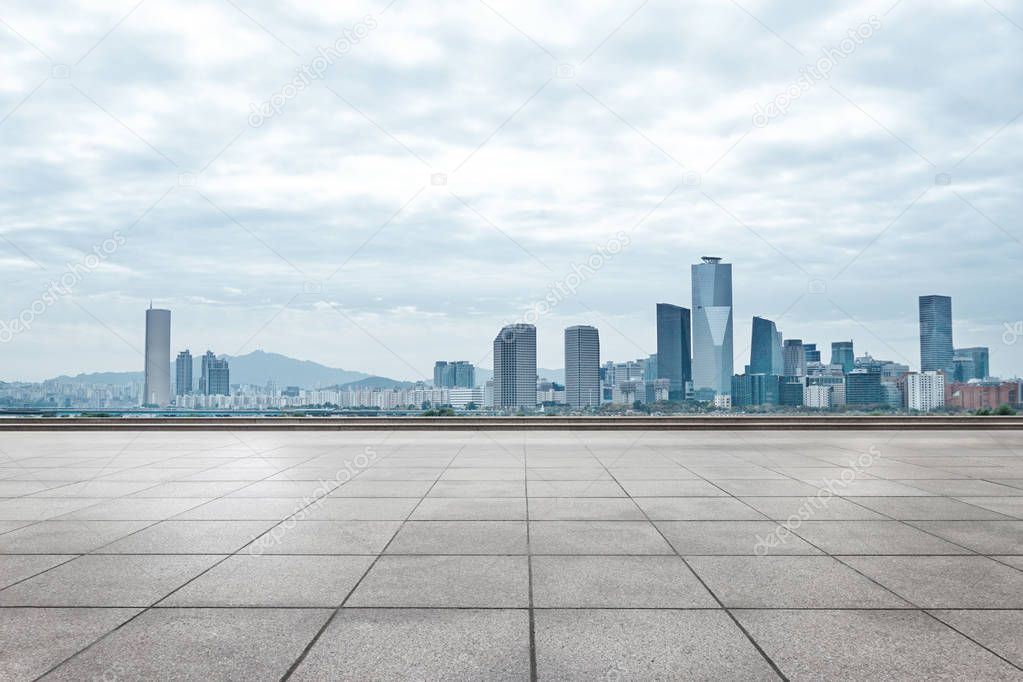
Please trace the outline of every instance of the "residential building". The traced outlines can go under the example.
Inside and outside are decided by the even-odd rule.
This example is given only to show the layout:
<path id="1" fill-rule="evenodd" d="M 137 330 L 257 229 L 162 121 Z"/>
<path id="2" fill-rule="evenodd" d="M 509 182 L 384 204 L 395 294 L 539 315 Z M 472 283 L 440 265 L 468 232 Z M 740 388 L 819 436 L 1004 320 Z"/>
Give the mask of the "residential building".
<path id="1" fill-rule="evenodd" d="M 691 327 L 691 311 L 687 308 L 665 303 L 658 303 L 656 307 L 657 358 L 656 367 L 656 378 L 668 379 L 671 385 L 670 392 L 672 400 L 684 400 L 685 383 L 692 380 Z M 649 374 L 645 379 L 652 379 Z"/>
<path id="2" fill-rule="evenodd" d="M 804 406 L 814 409 L 829 409 L 833 407 L 832 397 L 834 388 L 830 385 L 816 384 L 811 385 L 809 384 L 804 387 L 803 402 Z"/>
<path id="3" fill-rule="evenodd" d="M 230 380 L 229 365 L 227 360 L 218 358 L 213 352 L 208 350 L 201 359 L 200 393 L 207 396 L 215 395 L 230 396 Z"/>
<path id="4" fill-rule="evenodd" d="M 473 364 L 467 361 L 436 361 L 434 368 L 434 386 L 440 388 L 451 388 L 455 387 L 470 388 L 475 387 L 475 368 Z"/>
<path id="5" fill-rule="evenodd" d="M 928 372 L 911 373 L 906 376 L 906 397 L 908 409 L 916 411 L 929 411 L 943 407 L 945 403 L 945 377 L 941 372 L 927 371 Z"/>
<path id="6" fill-rule="evenodd" d="M 951 297 L 936 295 L 919 296 L 920 354 L 921 371 L 942 371 L 948 376 L 954 376 L 954 356 L 952 326 Z"/>
<path id="7" fill-rule="evenodd" d="M 591 326 L 571 326 L 565 330 L 565 391 L 567 404 L 574 409 L 600 406 L 600 347 L 598 330 Z"/>
<path id="8" fill-rule="evenodd" d="M 719 257 L 702 257 L 702 263 L 691 265 L 693 318 L 693 366 L 692 371 L 694 388 L 698 396 L 702 393 L 728 393 L 731 389 L 731 378 L 733 374 L 733 336 L 732 277 L 731 264 L 722 263 Z"/>
<path id="9" fill-rule="evenodd" d="M 494 406 L 498 409 L 535 409 L 536 405 L 537 355 L 535 325 L 519 323 L 505 326 L 495 338 L 493 344 L 494 368 Z"/>

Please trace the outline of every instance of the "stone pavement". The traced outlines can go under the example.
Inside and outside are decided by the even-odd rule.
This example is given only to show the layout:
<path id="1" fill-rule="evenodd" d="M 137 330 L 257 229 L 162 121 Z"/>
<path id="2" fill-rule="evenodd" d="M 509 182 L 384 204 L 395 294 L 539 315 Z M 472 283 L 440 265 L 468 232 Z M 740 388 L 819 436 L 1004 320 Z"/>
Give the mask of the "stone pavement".
<path id="1" fill-rule="evenodd" d="M 531 679 L 1023 679 L 1023 432 L 651 431 L 305 432 L 240 430 L 233 432 L 56 432 L 0 433 L 0 680 L 108 680 Z"/>

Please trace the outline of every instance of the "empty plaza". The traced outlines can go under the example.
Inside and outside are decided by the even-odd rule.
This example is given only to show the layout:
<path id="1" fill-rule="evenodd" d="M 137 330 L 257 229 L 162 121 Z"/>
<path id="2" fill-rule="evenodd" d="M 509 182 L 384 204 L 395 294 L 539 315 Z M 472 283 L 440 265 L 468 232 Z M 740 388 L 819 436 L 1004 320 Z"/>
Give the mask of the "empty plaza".
<path id="1" fill-rule="evenodd" d="M 559 679 L 1023 679 L 1023 430 L 629 430 L 208 430 L 46 430 L 0 432 L 0 680 Z"/>

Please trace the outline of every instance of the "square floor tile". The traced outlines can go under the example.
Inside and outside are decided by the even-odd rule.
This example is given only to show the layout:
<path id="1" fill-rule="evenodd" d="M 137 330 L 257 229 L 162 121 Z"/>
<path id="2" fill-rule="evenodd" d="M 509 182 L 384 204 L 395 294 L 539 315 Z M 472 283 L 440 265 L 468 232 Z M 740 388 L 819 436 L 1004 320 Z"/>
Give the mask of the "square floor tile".
<path id="1" fill-rule="evenodd" d="M 338 607 L 372 563 L 373 558 L 366 556 L 262 556 L 241 555 L 230 557 L 161 601 L 159 606 L 222 607 Z"/>
<path id="2" fill-rule="evenodd" d="M 640 520 L 645 518 L 635 502 L 628 498 L 544 498 L 530 498 L 528 505 L 528 512 L 530 520 Z"/>
<path id="3" fill-rule="evenodd" d="M 524 481 L 438 481 L 430 490 L 427 497 L 526 497 L 526 485 Z"/>
<path id="4" fill-rule="evenodd" d="M 327 609 L 153 609 L 145 613 L 60 667 L 46 679 L 73 681 L 104 678 L 140 680 L 170 679 L 197 682 L 232 679 L 249 680 L 281 678 L 332 613 Z"/>
<path id="5" fill-rule="evenodd" d="M 117 606 L 122 607 L 149 606 L 211 566 L 223 557 L 210 555 L 196 556 L 175 556 L 87 555 L 53 568 L 46 572 L 0 591 L 0 606 Z"/>
<path id="6" fill-rule="evenodd" d="M 997 498 L 989 497 L 960 497 L 959 500 L 968 504 L 1016 519 L 1023 519 L 1023 496 L 1018 496 L 1014 497 L 1001 497 Z"/>
<path id="7" fill-rule="evenodd" d="M 595 498 L 614 497 L 626 497 L 626 493 L 619 484 L 611 480 L 571 481 L 563 481 L 529 480 L 526 485 L 528 497 L 553 497 L 576 498 L 591 497 Z"/>
<path id="8" fill-rule="evenodd" d="M 169 520 L 155 524 L 102 547 L 97 553 L 104 554 L 229 554 L 234 553 L 265 532 L 277 522 L 271 521 L 183 521 Z"/>
<path id="9" fill-rule="evenodd" d="M 420 502 L 411 516 L 411 520 L 526 520 L 526 503 L 524 498 L 436 498 L 426 497 Z"/>
<path id="10" fill-rule="evenodd" d="M 722 496 L 727 497 L 728 493 L 711 483 L 701 480 L 626 480 L 621 482 L 622 486 L 631 497 L 711 497 Z"/>
<path id="11" fill-rule="evenodd" d="M 529 618 L 526 610 L 432 609 L 377 609 L 345 608 L 335 617 L 292 676 L 291 680 L 338 680 L 403 679 L 411 676 L 425 680 L 528 680 L 530 675 Z"/>
<path id="12" fill-rule="evenodd" d="M 872 520 L 880 520 L 886 517 L 850 500 L 831 496 L 812 496 L 808 497 L 741 497 L 742 501 L 768 518 L 776 520 Z"/>
<path id="13" fill-rule="evenodd" d="M 94 642 L 138 613 L 139 609 L 75 608 L 1 608 L 0 613 L 0 667 L 0 676 L 5 680 L 32 680 Z"/>
<path id="14" fill-rule="evenodd" d="M 858 504 L 898 520 L 965 520 L 1004 519 L 1008 517 L 990 510 L 945 497 L 870 497 L 868 498 L 850 498 Z"/>
<path id="15" fill-rule="evenodd" d="M 889 557 L 851 556 L 840 559 L 920 608 L 1023 608 L 1023 572 L 981 556 Z"/>
<path id="16" fill-rule="evenodd" d="M 279 521 L 300 512 L 308 503 L 296 498 L 221 498 L 198 506 L 175 516 L 175 520 L 266 520 Z"/>
<path id="17" fill-rule="evenodd" d="M 910 606 L 902 600 L 836 560 L 825 556 L 782 556 L 726 557 L 696 556 L 686 558 L 692 568 L 726 607 L 741 608 L 900 608 Z"/>
<path id="18" fill-rule="evenodd" d="M 1023 521 L 1009 520 L 997 521 L 913 521 L 908 523 L 927 532 L 946 539 L 951 542 L 982 554 L 1000 554 L 1018 552 L 1023 553 Z"/>
<path id="19" fill-rule="evenodd" d="M 377 554 L 381 552 L 401 525 L 401 521 L 324 521 L 309 519 L 289 521 L 276 526 L 249 545 L 242 551 L 251 554 L 313 554 L 336 555 Z"/>
<path id="20" fill-rule="evenodd" d="M 534 606 L 539 607 L 662 608 L 713 608 L 719 605 L 680 558 L 671 556 L 540 556 L 532 558 Z"/>
<path id="21" fill-rule="evenodd" d="M 76 555 L 53 555 L 33 554 L 31 555 L 0 555 L 0 589 L 21 581 L 43 572 L 57 565 L 73 559 Z"/>
<path id="22" fill-rule="evenodd" d="M 0 553 L 9 554 L 32 554 L 36 553 L 49 554 L 62 553 L 77 554 L 91 551 L 148 526 L 153 522 L 141 521 L 43 521 L 0 535 Z"/>
<path id="23" fill-rule="evenodd" d="M 527 554 L 527 525 L 525 521 L 409 521 L 403 525 L 386 549 L 388 554 L 484 554 Z"/>
<path id="24" fill-rule="evenodd" d="M 303 511 L 307 518 L 321 520 L 405 520 L 420 501 L 420 498 L 401 498 L 397 497 L 377 498 L 337 498 L 329 497 L 317 500 Z"/>
<path id="25" fill-rule="evenodd" d="M 790 680 L 820 679 L 833 673 L 844 679 L 871 680 L 924 680 L 947 679 L 975 680 L 1018 679 L 1019 671 L 924 613 L 916 611 L 852 610 L 847 611 L 791 610 L 752 611 L 738 610 L 733 613 L 756 641 Z"/>
<path id="26" fill-rule="evenodd" d="M 930 613 L 968 637 L 1012 662 L 1023 669 L 1023 610 L 937 610 Z"/>
<path id="27" fill-rule="evenodd" d="M 527 557 L 485 556 L 381 556 L 349 599 L 348 606 L 405 607 L 466 607 L 521 608 L 529 606 Z"/>
<path id="28" fill-rule="evenodd" d="M 651 497 L 649 498 L 636 498 L 636 502 L 651 520 L 765 520 L 764 516 L 739 500 L 728 497 L 709 497 L 705 498 L 691 497 L 682 498 L 674 497 Z"/>
<path id="29" fill-rule="evenodd" d="M 537 677 L 542 680 L 639 680 L 720 679 L 771 680 L 778 679 L 770 666 L 729 617 L 721 610 L 544 610 L 535 612 L 535 629 Z"/>
<path id="30" fill-rule="evenodd" d="M 773 521 L 657 521 L 656 525 L 679 554 L 687 555 L 753 555 L 767 552 L 774 555 L 813 555 L 823 553 Z M 776 536 L 778 542 L 767 545 L 765 539 Z"/>
<path id="31" fill-rule="evenodd" d="M 791 527 L 793 532 L 829 554 L 893 555 L 898 554 L 970 554 L 968 550 L 898 521 L 807 521 Z"/>
<path id="32" fill-rule="evenodd" d="M 672 549 L 653 525 L 646 521 L 531 521 L 529 525 L 530 533 L 530 549 L 533 554 L 646 555 L 655 554 L 673 554 Z"/>
<path id="33" fill-rule="evenodd" d="M 369 498 L 382 497 L 422 497 L 434 486 L 434 481 L 387 481 L 355 479 L 332 491 L 330 497 L 342 498 L 351 497 L 365 497 Z"/>

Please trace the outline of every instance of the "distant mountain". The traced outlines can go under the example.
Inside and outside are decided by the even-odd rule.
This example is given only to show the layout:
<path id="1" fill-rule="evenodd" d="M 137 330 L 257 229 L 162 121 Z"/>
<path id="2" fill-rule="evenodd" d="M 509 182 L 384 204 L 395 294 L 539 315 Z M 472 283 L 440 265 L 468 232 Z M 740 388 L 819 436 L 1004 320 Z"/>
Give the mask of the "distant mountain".
<path id="1" fill-rule="evenodd" d="M 538 368 L 537 373 L 540 378 L 545 378 L 556 383 L 564 384 L 565 376 L 565 369 L 560 369 Z M 476 369 L 476 383 L 481 386 L 493 377 L 493 372 L 489 369 L 478 367 Z"/>
<path id="2" fill-rule="evenodd" d="M 338 390 L 357 389 L 371 389 L 378 388 L 383 389 L 404 388 L 412 385 L 412 382 L 399 381 L 379 376 L 371 376 L 363 379 L 338 386 Z"/>
<path id="3" fill-rule="evenodd" d="M 305 388 L 316 388 L 328 386 L 346 386 L 366 381 L 369 386 L 389 387 L 406 383 L 357 371 L 329 367 L 315 362 L 295 359 L 279 354 L 257 350 L 241 356 L 218 356 L 228 359 L 230 364 L 230 379 L 232 384 L 264 385 L 269 381 L 273 381 L 281 387 L 294 386 Z M 62 375 L 53 379 L 62 383 L 83 384 L 127 384 L 144 381 L 144 372 L 108 372 L 84 373 L 73 376 Z M 197 383 L 200 375 L 200 355 L 194 357 L 193 377 Z M 172 361 L 171 372 L 174 377 L 176 363 Z"/>
<path id="4" fill-rule="evenodd" d="M 257 350 L 241 356 L 220 356 L 229 360 L 231 383 L 262 385 L 274 380 L 279 386 L 299 386 L 305 388 L 313 388 L 350 383 L 371 377 L 366 373 L 329 367 L 312 361 L 299 360 L 275 353 Z M 200 357 L 196 356 L 194 376 L 199 377 Z"/>

